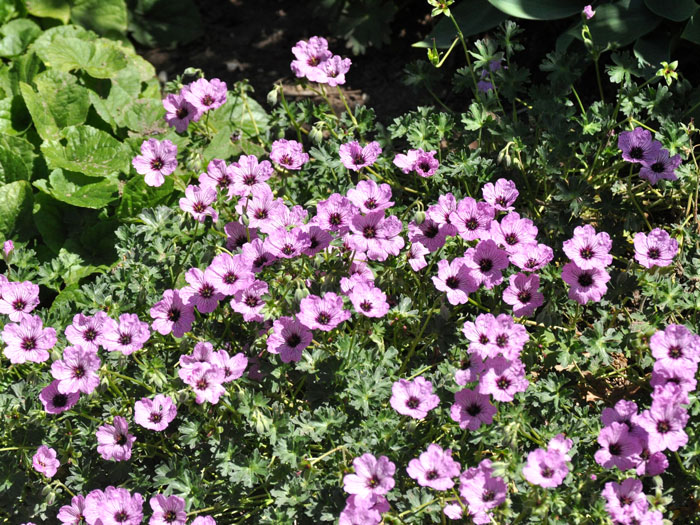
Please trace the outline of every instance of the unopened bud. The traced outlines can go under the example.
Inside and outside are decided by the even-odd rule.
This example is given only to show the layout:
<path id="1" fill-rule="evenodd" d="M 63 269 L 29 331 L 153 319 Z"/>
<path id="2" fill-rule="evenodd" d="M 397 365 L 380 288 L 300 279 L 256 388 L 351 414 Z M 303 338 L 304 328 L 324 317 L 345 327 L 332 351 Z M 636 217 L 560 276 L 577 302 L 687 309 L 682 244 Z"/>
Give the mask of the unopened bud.
<path id="1" fill-rule="evenodd" d="M 414 213 L 414 220 L 417 225 L 421 225 L 425 220 L 426 216 L 425 212 L 421 210 L 418 211 Z"/>

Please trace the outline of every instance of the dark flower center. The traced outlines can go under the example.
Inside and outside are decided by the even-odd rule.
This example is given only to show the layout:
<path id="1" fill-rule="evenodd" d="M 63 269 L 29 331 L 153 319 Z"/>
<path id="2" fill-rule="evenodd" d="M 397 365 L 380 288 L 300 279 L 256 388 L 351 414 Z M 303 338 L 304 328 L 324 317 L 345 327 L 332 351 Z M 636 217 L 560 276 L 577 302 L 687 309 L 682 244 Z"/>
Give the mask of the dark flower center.
<path id="1" fill-rule="evenodd" d="M 164 162 L 162 158 L 158 157 L 155 158 L 151 160 L 151 169 L 154 170 L 161 170 L 164 166 Z"/>
<path id="2" fill-rule="evenodd" d="M 534 268 L 537 264 L 537 260 L 532 258 L 529 258 L 525 264 L 526 269 L 527 268 Z"/>
<path id="3" fill-rule="evenodd" d="M 474 218 L 472 218 L 465 222 L 465 224 L 466 228 L 471 231 L 477 230 L 478 226 L 478 221 Z"/>
<path id="4" fill-rule="evenodd" d="M 75 378 L 80 379 L 85 376 L 86 372 L 83 366 L 78 366 L 74 368 L 74 374 Z"/>
<path id="5" fill-rule="evenodd" d="M 309 248 L 313 250 L 314 249 L 319 246 L 320 242 L 316 236 L 312 236 L 310 239 L 310 244 Z"/>
<path id="6" fill-rule="evenodd" d="M 189 114 L 189 112 L 186 106 L 182 106 L 177 109 L 175 113 L 177 118 L 180 119 L 185 119 Z"/>
<path id="7" fill-rule="evenodd" d="M 360 307 L 363 311 L 367 312 L 371 310 L 372 308 L 372 304 L 370 301 L 366 300 L 361 303 L 360 302 Z"/>
<path id="8" fill-rule="evenodd" d="M 293 161 L 292 157 L 288 154 L 285 154 L 281 156 L 280 160 L 280 164 L 283 165 L 292 165 Z"/>
<path id="9" fill-rule="evenodd" d="M 268 216 L 268 211 L 265 209 L 257 209 L 254 214 L 254 218 L 261 220 L 266 219 Z"/>
<path id="10" fill-rule="evenodd" d="M 21 348 L 26 351 L 30 351 L 35 349 L 37 345 L 36 343 L 36 339 L 33 337 L 24 337 L 22 340 L 21 344 Z"/>
<path id="11" fill-rule="evenodd" d="M 60 408 L 64 407 L 67 403 L 68 399 L 66 395 L 64 394 L 58 393 L 53 396 L 52 403 L 56 408 Z"/>
<path id="12" fill-rule="evenodd" d="M 260 302 L 258 297 L 253 295 L 249 295 L 245 298 L 244 303 L 247 307 L 253 308 L 258 306 Z"/>
<path id="13" fill-rule="evenodd" d="M 307 64 L 310 66 L 316 66 L 320 63 L 320 59 L 318 57 L 314 56 L 310 56 L 307 61 Z"/>
<path id="14" fill-rule="evenodd" d="M 493 501 L 495 498 L 495 494 L 493 491 L 489 490 L 485 490 L 482 496 L 482 501 L 486 502 Z"/>
<path id="15" fill-rule="evenodd" d="M 420 403 L 419 399 L 414 396 L 410 396 L 406 402 L 406 406 L 411 409 L 416 409 L 420 404 Z"/>
<path id="16" fill-rule="evenodd" d="M 479 338 L 479 343 L 482 344 L 488 344 L 490 340 L 489 341 L 489 337 L 485 334 L 481 334 Z"/>
<path id="17" fill-rule="evenodd" d="M 365 163 L 365 159 L 361 152 L 357 154 L 353 156 L 353 162 L 357 165 L 363 164 Z"/>
<path id="18" fill-rule="evenodd" d="M 339 226 L 342 222 L 342 218 L 340 214 L 336 212 L 329 215 L 329 219 L 328 220 L 331 225 L 335 226 Z"/>
<path id="19" fill-rule="evenodd" d="M 201 101 L 203 105 L 209 106 L 213 104 L 214 102 L 214 100 L 212 96 L 208 94 L 206 94 L 202 99 Z"/>
<path id="20" fill-rule="evenodd" d="M 546 466 L 541 469 L 541 473 L 542 477 L 546 478 L 550 478 L 553 476 L 554 472 L 550 467 Z"/>
<path id="21" fill-rule="evenodd" d="M 237 275 L 235 273 L 229 272 L 224 275 L 222 281 L 226 284 L 230 285 L 235 283 L 238 279 Z"/>
<path id="22" fill-rule="evenodd" d="M 518 240 L 517 235 L 514 233 L 510 233 L 504 236 L 505 241 L 508 245 L 512 245 L 517 244 Z"/>
<path id="23" fill-rule="evenodd" d="M 657 423 L 657 431 L 662 434 L 664 434 L 670 431 L 671 427 L 669 423 L 668 422 L 664 420 Z"/>
<path id="24" fill-rule="evenodd" d="M 199 290 L 199 294 L 202 298 L 207 299 L 211 298 L 212 297 L 214 293 L 214 289 L 212 285 L 208 284 L 204 284 Z"/>
<path id="25" fill-rule="evenodd" d="M 614 456 L 619 456 L 622 452 L 622 448 L 620 444 L 618 443 L 613 443 L 608 446 L 609 453 Z"/>
<path id="26" fill-rule="evenodd" d="M 579 285 L 583 287 L 588 287 L 592 285 L 593 283 L 593 278 L 591 274 L 586 272 L 579 275 L 577 280 Z"/>
<path id="27" fill-rule="evenodd" d="M 504 377 L 500 377 L 496 382 L 497 387 L 502 390 L 506 389 L 510 386 L 511 382 L 508 378 Z"/>
<path id="28" fill-rule="evenodd" d="M 174 323 L 178 321 L 181 315 L 181 311 L 179 309 L 175 308 L 170 308 L 168 311 L 167 316 L 168 320 Z"/>
<path id="29" fill-rule="evenodd" d="M 206 210 L 207 206 L 203 203 L 200 200 L 193 205 L 193 210 L 197 213 L 202 213 Z"/>
<path id="30" fill-rule="evenodd" d="M 326 325 L 331 322 L 331 317 L 328 313 L 324 312 L 320 312 L 322 313 L 319 313 L 316 319 L 317 322 L 322 325 Z"/>
<path id="31" fill-rule="evenodd" d="M 460 281 L 456 276 L 452 276 L 447 278 L 445 282 L 448 287 L 452 289 L 455 289 L 459 287 Z"/>
<path id="32" fill-rule="evenodd" d="M 639 159 L 643 158 L 644 151 L 642 147 L 638 146 L 636 146 L 631 148 L 629 152 L 629 156 L 634 159 Z"/>
<path id="33" fill-rule="evenodd" d="M 657 162 L 651 165 L 651 170 L 655 173 L 663 173 L 665 170 L 665 166 L 663 162 Z"/>
<path id="34" fill-rule="evenodd" d="M 264 255 L 260 255 L 259 257 L 254 260 L 253 266 L 257 268 L 262 267 L 267 261 L 267 257 Z"/>
<path id="35" fill-rule="evenodd" d="M 501 348 L 504 348 L 508 343 L 508 336 L 505 334 L 500 334 L 496 337 L 495 341 L 497 346 Z"/>
<path id="36" fill-rule="evenodd" d="M 657 248 L 650 248 L 648 252 L 648 257 L 651 259 L 658 259 L 660 256 L 660 250 Z"/>
<path id="37" fill-rule="evenodd" d="M 294 248 L 291 244 L 286 244 L 282 247 L 281 252 L 284 254 L 289 256 L 293 255 L 295 251 Z"/>
<path id="38" fill-rule="evenodd" d="M 363 230 L 363 236 L 366 238 L 371 239 L 376 237 L 376 228 L 372 226 L 365 226 Z"/>
<path id="39" fill-rule="evenodd" d="M 120 446 L 122 446 L 126 444 L 127 443 L 127 439 L 125 434 L 120 434 L 122 433 L 118 434 L 115 440 L 115 443 Z"/>
<path id="40" fill-rule="evenodd" d="M 376 475 L 373 475 L 368 481 L 367 483 L 370 488 L 374 488 L 378 486 L 380 484 L 379 480 Z"/>
<path id="41" fill-rule="evenodd" d="M 131 344 L 132 340 L 132 336 L 129 334 L 120 334 L 119 341 L 120 345 L 127 345 Z"/>
<path id="42" fill-rule="evenodd" d="M 437 224 L 432 224 L 426 228 L 424 232 L 425 237 L 432 239 L 433 238 L 439 233 L 439 228 Z"/>
<path id="43" fill-rule="evenodd" d="M 631 505 L 633 502 L 632 498 L 630 496 L 626 495 L 625 495 L 621 497 L 620 498 L 620 502 L 624 505 Z"/>
<path id="44" fill-rule="evenodd" d="M 674 345 L 669 348 L 668 355 L 670 358 L 677 359 L 683 357 L 683 353 L 681 347 L 677 346 Z"/>
<path id="45" fill-rule="evenodd" d="M 125 510 L 121 510 L 114 514 L 114 520 L 119 523 L 122 523 L 128 521 L 129 517 Z"/>
<path id="46" fill-rule="evenodd" d="M 196 388 L 199 390 L 206 390 L 208 386 L 208 383 L 206 379 L 204 378 L 202 378 L 198 380 L 196 384 Z"/>
<path id="47" fill-rule="evenodd" d="M 505 198 L 506 197 L 500 196 L 495 199 L 495 203 L 500 206 L 505 207 L 507 206 L 507 202 Z"/>
<path id="48" fill-rule="evenodd" d="M 438 473 L 434 470 L 432 470 L 426 473 L 426 479 L 430 481 L 431 480 L 433 480 L 439 477 Z"/>
<path id="49" fill-rule="evenodd" d="M 93 341 L 97 336 L 97 331 L 93 328 L 89 328 L 84 332 L 83 336 L 86 341 Z"/>
<path id="50" fill-rule="evenodd" d="M 421 162 L 418 166 L 418 167 L 421 171 L 426 172 L 430 170 L 430 165 L 426 162 Z"/>
<path id="51" fill-rule="evenodd" d="M 480 271 L 484 273 L 490 271 L 493 267 L 493 262 L 491 259 L 485 258 L 480 260 L 478 264 L 479 264 Z"/>
<path id="52" fill-rule="evenodd" d="M 368 209 L 372 209 L 376 208 L 377 204 L 376 199 L 372 198 L 370 198 L 365 201 L 364 206 Z"/>
<path id="53" fill-rule="evenodd" d="M 286 338 L 285 342 L 289 347 L 294 348 L 301 343 L 301 339 L 300 335 L 296 333 L 292 333 L 291 335 Z"/>
<path id="54" fill-rule="evenodd" d="M 224 174 L 222 175 L 221 175 L 217 182 L 217 186 L 220 188 L 224 188 L 228 187 L 231 183 L 232 182 L 230 178 L 226 175 Z"/>
<path id="55" fill-rule="evenodd" d="M 590 247 L 586 247 L 580 250 L 580 257 L 583 259 L 587 260 L 592 258 L 593 256 L 593 252 L 591 248 Z"/>
<path id="56" fill-rule="evenodd" d="M 522 303 L 528 303 L 531 299 L 531 293 L 528 291 L 520 291 L 517 295 L 518 300 Z"/>
<path id="57" fill-rule="evenodd" d="M 243 179 L 243 183 L 246 185 L 250 186 L 254 185 L 257 181 L 257 179 L 255 175 L 249 174 L 250 175 L 246 175 Z"/>
<path id="58" fill-rule="evenodd" d="M 171 523 L 175 521 L 177 517 L 175 512 L 171 510 L 168 510 L 164 515 L 164 519 L 167 523 Z"/>
<path id="59" fill-rule="evenodd" d="M 478 416 L 481 412 L 482 411 L 482 407 L 477 403 L 472 403 L 465 408 L 465 410 L 470 416 L 474 417 Z"/>
<path id="60" fill-rule="evenodd" d="M 151 412 L 150 418 L 149 418 L 151 422 L 158 423 L 162 420 L 162 415 L 158 412 L 153 412 L 152 414 Z"/>

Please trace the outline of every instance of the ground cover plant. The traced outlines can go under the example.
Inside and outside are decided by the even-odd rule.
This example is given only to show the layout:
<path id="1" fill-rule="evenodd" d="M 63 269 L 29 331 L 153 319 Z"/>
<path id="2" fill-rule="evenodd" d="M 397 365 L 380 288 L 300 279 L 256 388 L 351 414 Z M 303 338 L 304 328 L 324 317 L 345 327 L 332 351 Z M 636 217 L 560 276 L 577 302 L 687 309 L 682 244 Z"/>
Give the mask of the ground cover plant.
<path id="1" fill-rule="evenodd" d="M 0 501 L 3 520 L 14 523 L 309 523 L 693 523 L 698 513 L 697 366 L 700 359 L 700 229 L 695 127 L 689 118 L 698 97 L 677 63 L 661 63 L 651 75 L 629 54 L 618 53 L 603 71 L 589 33 L 587 54 L 552 52 L 541 65 L 547 81 L 536 84 L 518 64 L 520 29 L 509 21 L 490 40 L 459 41 L 448 53 L 463 53 L 465 65 L 453 74 L 454 90 L 463 96 L 463 107 L 450 107 L 433 92 L 435 107 L 419 107 L 389 123 L 376 122 L 372 108 L 360 106 L 335 113 L 330 104 L 287 100 L 280 85 L 268 92 L 265 110 L 244 82 L 230 86 L 193 68 L 164 87 L 160 126 L 114 138 L 131 149 L 127 179 L 150 193 L 165 188 L 175 201 L 144 203 L 115 231 L 116 265 L 56 294 L 40 281 L 36 245 L 10 238 L 3 244 L 0 305 L 3 366 L 0 375 Z M 319 36 L 300 42 L 290 51 L 291 73 L 324 100 L 352 75 L 352 63 Z M 428 62 L 407 67 L 408 84 L 429 89 L 447 57 L 432 50 Z M 452 16 L 447 7 L 432 1 L 435 16 Z"/>

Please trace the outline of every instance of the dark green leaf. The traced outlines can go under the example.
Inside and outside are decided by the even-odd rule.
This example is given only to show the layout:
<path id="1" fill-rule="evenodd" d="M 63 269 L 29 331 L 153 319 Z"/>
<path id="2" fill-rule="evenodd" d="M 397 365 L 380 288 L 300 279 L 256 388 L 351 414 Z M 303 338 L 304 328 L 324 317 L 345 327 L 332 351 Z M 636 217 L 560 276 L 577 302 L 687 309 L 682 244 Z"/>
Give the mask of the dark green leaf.
<path id="1" fill-rule="evenodd" d="M 138 0 L 136 8 L 130 13 L 129 30 L 136 41 L 141 44 L 153 47 L 159 46 L 172 47 L 179 43 L 187 43 L 199 37 L 202 31 L 200 14 L 195 4 L 190 0 Z"/>
<path id="2" fill-rule="evenodd" d="M 139 175 L 129 180 L 122 190 L 122 196 L 116 213 L 119 218 L 125 219 L 137 216 L 144 208 L 154 207 L 164 202 L 173 191 L 174 185 L 172 177 L 166 177 L 164 184 L 159 187 L 154 187 L 146 185 L 143 176 Z"/>
<path id="3" fill-rule="evenodd" d="M 536 20 L 551 20 L 564 18 L 581 12 L 588 2 L 587 0 L 488 0 L 490 4 L 512 17 Z"/>
<path id="4" fill-rule="evenodd" d="M 127 12 L 126 5 L 124 0 L 72 0 L 71 15 L 71 21 L 88 29 L 92 30 L 101 35 L 112 38 L 119 38 L 125 35 L 127 27 Z"/>
<path id="5" fill-rule="evenodd" d="M 32 206 L 32 191 L 30 183 L 27 181 L 21 180 L 0 186 L 0 235 L 9 238 L 16 227 L 26 219 L 31 218 Z"/>
<path id="6" fill-rule="evenodd" d="M 681 22 L 686 20 L 692 16 L 697 12 L 699 5 L 693 0 L 675 0 L 671 1 L 665 0 L 645 0 L 646 7 L 655 14 L 664 18 L 677 22 Z"/>
<path id="7" fill-rule="evenodd" d="M 700 16 L 694 15 L 687 23 L 681 35 L 683 39 L 690 41 L 696 44 L 700 44 Z"/>
<path id="8" fill-rule="evenodd" d="M 451 9 L 452 14 L 459 25 L 464 37 L 475 35 L 489 30 L 507 19 L 507 15 L 494 7 L 486 0 L 476 0 L 472 2 L 463 2 Z M 426 40 L 413 44 L 414 47 L 432 48 L 434 42 L 436 47 L 442 49 L 449 48 L 457 34 L 453 23 L 447 17 L 442 17 Z"/>
<path id="9" fill-rule="evenodd" d="M 28 19 L 16 19 L 0 27 L 0 34 L 3 38 L 0 41 L 0 57 L 12 57 L 22 54 L 26 49 L 41 33 L 41 28 L 34 22 Z"/>
<path id="10" fill-rule="evenodd" d="M 95 179 L 78 173 L 56 169 L 50 173 L 48 183 L 44 178 L 33 184 L 42 191 L 52 196 L 59 201 L 75 206 L 96 209 L 101 209 L 118 198 L 118 180 L 110 178 L 95 182 Z"/>
<path id="11" fill-rule="evenodd" d="M 37 192 L 34 196 L 33 218 L 35 226 L 41 235 L 43 240 L 46 244 L 54 253 L 58 253 L 65 241 L 66 237 L 65 228 L 63 222 L 63 212 L 58 201 L 51 196 L 42 192 Z"/>

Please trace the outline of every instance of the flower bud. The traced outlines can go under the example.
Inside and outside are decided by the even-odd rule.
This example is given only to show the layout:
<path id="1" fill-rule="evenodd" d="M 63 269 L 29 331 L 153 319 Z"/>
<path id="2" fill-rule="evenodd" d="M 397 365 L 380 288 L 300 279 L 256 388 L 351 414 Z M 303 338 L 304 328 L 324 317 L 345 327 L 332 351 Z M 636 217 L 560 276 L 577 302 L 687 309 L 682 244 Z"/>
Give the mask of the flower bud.
<path id="1" fill-rule="evenodd" d="M 425 212 L 421 210 L 418 211 L 414 213 L 414 220 L 417 225 L 421 225 L 425 220 L 426 216 Z"/>

